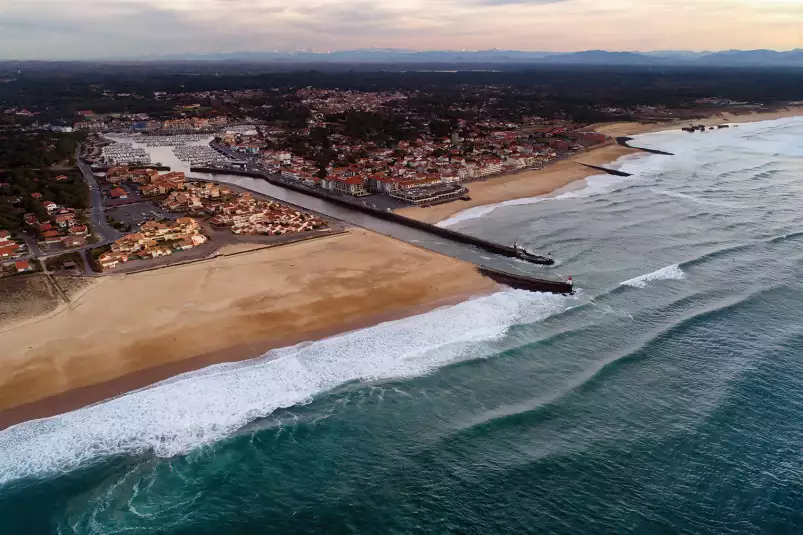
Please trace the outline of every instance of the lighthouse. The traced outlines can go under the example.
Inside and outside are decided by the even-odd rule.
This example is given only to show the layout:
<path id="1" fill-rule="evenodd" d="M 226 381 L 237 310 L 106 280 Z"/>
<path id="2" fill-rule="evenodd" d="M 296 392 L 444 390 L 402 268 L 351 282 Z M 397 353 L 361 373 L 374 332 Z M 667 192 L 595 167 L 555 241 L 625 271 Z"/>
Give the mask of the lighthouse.
<path id="1" fill-rule="evenodd" d="M 570 286 L 573 286 L 573 280 L 572 276 L 569 276 L 567 282 Z"/>

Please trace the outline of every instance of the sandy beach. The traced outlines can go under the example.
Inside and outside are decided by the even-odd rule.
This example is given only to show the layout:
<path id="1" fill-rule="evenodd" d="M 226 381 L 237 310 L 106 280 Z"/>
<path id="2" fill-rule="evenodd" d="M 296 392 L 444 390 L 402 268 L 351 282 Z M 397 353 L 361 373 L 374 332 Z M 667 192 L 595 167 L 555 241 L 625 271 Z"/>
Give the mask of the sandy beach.
<path id="1" fill-rule="evenodd" d="M 578 164 L 605 166 L 624 156 L 641 152 L 611 142 L 548 165 L 538 171 L 528 171 L 494 177 L 487 180 L 469 183 L 471 201 L 458 201 L 430 207 L 407 207 L 396 211 L 402 215 L 433 224 L 471 208 L 522 198 L 526 198 L 549 194 L 574 182 L 599 173 L 600 172 Z M 803 107 L 789 107 L 774 112 L 760 113 L 751 112 L 739 114 L 728 112 L 723 112 L 704 119 L 680 119 L 671 121 L 642 123 L 634 122 L 604 123 L 593 125 L 589 128 L 614 138 L 678 129 L 690 124 L 711 126 L 728 123 L 748 123 L 794 117 L 803 115 Z"/>
<path id="2" fill-rule="evenodd" d="M 71 303 L 41 316 L 0 327 L 0 428 L 27 419 L 66 411 L 217 362 L 240 360 L 261 355 L 269 349 L 320 338 L 425 311 L 494 290 L 496 284 L 478 274 L 472 265 L 370 232 L 355 230 L 346 234 L 144 273 L 103 277 Z"/>
<path id="3" fill-rule="evenodd" d="M 713 126 L 730 123 L 749 123 L 774 120 L 795 117 L 803 115 L 803 106 L 785 108 L 777 111 L 760 113 L 752 112 L 742 113 L 722 112 L 703 119 L 680 119 L 671 121 L 656 123 L 623 122 L 617 123 L 610 123 L 593 125 L 592 128 L 599 132 L 612 137 L 633 136 L 648 133 L 679 129 L 690 124 L 698 125 Z"/>

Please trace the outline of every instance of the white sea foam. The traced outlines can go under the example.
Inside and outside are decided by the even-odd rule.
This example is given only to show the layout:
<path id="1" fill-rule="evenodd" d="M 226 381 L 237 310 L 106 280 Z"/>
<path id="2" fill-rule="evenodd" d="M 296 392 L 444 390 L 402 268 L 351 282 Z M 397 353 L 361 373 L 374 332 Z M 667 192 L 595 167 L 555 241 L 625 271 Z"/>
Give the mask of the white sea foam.
<path id="1" fill-rule="evenodd" d="M 651 273 L 640 276 L 621 283 L 621 286 L 627 286 L 637 288 L 645 288 L 649 282 L 653 281 L 668 280 L 681 280 L 685 278 L 685 273 L 680 269 L 679 265 L 672 265 L 660 269 Z"/>
<path id="2" fill-rule="evenodd" d="M 513 290 L 508 290 L 420 315 L 319 341 L 273 351 L 262 358 L 240 363 L 218 365 L 180 376 L 116 399 L 52 418 L 26 422 L 0 432 L 0 484 L 23 477 L 69 470 L 102 456 L 152 451 L 159 456 L 174 456 L 229 435 L 247 423 L 280 409 L 309 402 L 313 397 L 350 381 L 419 376 L 450 363 L 487 356 L 492 350 L 490 343 L 502 336 L 514 324 L 538 322 L 577 303 L 578 298 Z"/>
<path id="3" fill-rule="evenodd" d="M 663 195 L 679 199 L 691 201 L 691 202 L 702 205 L 719 207 L 734 208 L 743 208 L 743 206 L 735 203 L 731 203 L 720 201 L 715 201 L 709 200 L 696 196 L 674 191 L 658 189 L 652 189 L 653 192 Z"/>
<path id="4" fill-rule="evenodd" d="M 552 194 L 526 198 L 515 199 L 493 204 L 479 206 L 462 211 L 447 219 L 436 224 L 440 227 L 448 227 L 465 221 L 482 217 L 499 208 L 534 204 L 546 201 L 554 201 L 589 197 L 609 193 L 626 181 L 628 177 L 620 177 L 606 174 L 590 176 L 585 179 L 585 187 L 558 194 Z"/>

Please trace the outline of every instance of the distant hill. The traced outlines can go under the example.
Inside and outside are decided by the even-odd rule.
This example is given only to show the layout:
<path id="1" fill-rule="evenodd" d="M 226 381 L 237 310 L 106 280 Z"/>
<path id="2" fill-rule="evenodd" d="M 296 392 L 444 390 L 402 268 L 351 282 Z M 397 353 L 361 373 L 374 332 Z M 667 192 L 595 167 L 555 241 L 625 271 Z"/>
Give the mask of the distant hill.
<path id="1" fill-rule="evenodd" d="M 699 58 L 712 53 L 711 51 L 705 51 L 701 52 L 678 50 L 658 50 L 654 51 L 644 52 L 640 53 L 647 56 L 651 56 L 670 59 L 682 59 L 686 60 Z"/>
<path id="2" fill-rule="evenodd" d="M 592 50 L 567 53 L 536 51 L 501 50 L 457 51 L 443 50 L 421 51 L 390 49 L 359 49 L 324 53 L 303 51 L 242 52 L 202 54 L 182 54 L 121 58 L 116 60 L 137 61 L 220 61 L 310 63 L 396 63 L 425 64 L 446 63 L 451 64 L 472 63 L 576 65 L 649 66 L 692 66 L 696 65 L 733 66 L 803 67 L 803 49 L 781 52 L 770 50 L 733 50 L 718 52 L 700 52 L 669 50 L 646 52 Z"/>
<path id="3" fill-rule="evenodd" d="M 601 50 L 586 51 L 554 55 L 543 58 L 539 61 L 554 64 L 573 64 L 596 65 L 649 65 L 667 59 L 663 58 L 650 57 L 644 54 L 631 52 L 613 52 Z"/>
<path id="4" fill-rule="evenodd" d="M 734 50 L 712 53 L 699 58 L 698 62 L 709 64 L 743 66 L 747 65 L 754 66 L 803 66 L 803 49 L 795 49 L 795 50 L 784 52 L 780 52 L 772 50 L 754 50 L 746 51 Z"/>
<path id="5" fill-rule="evenodd" d="M 356 50 L 336 51 L 326 53 L 302 51 L 242 52 L 203 54 L 182 54 L 124 58 L 118 59 L 131 60 L 148 60 L 171 61 L 179 60 L 198 61 L 283 61 L 306 62 L 364 62 L 387 63 L 397 62 L 426 63 L 496 62 L 501 63 L 534 62 L 557 53 L 542 52 L 494 50 L 474 51 L 417 51 L 386 49 L 360 49 Z"/>

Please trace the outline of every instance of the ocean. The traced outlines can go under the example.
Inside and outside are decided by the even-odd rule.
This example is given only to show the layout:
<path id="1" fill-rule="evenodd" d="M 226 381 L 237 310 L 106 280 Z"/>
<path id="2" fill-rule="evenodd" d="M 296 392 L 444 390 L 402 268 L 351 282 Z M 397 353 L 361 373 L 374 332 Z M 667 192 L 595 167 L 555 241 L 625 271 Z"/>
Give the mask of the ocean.
<path id="1" fill-rule="evenodd" d="M 0 534 L 520 533 L 728 533 L 803 533 L 803 119 L 785 119 L 702 133 L 668 132 L 639 136 L 633 144 L 673 152 L 674 156 L 643 154 L 625 157 L 613 165 L 633 176 L 590 176 L 586 187 L 467 211 L 441 223 L 460 231 L 553 254 L 558 264 L 540 272 L 554 278 L 574 277 L 578 291 L 573 297 L 504 290 L 422 315 L 276 351 L 254 361 L 214 366 L 92 407 L 0 431 Z"/>

